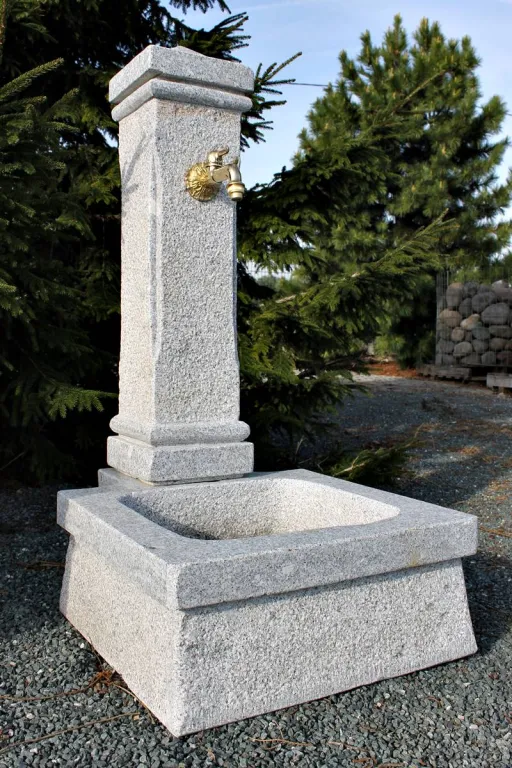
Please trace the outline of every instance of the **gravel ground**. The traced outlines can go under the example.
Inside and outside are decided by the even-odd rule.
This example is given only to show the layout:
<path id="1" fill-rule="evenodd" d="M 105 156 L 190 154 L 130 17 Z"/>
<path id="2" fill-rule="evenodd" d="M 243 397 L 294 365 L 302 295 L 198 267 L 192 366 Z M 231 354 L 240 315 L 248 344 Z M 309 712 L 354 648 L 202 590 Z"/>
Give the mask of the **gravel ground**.
<path id="1" fill-rule="evenodd" d="M 512 461 L 512 398 L 500 397 L 481 389 L 418 380 L 372 377 L 365 379 L 372 396 L 357 395 L 340 410 L 340 428 L 353 447 L 409 435 L 419 427 L 424 443 L 413 452 L 410 469 L 400 481 L 399 492 L 478 514 L 481 524 L 480 553 L 465 563 L 469 597 L 480 652 L 471 658 L 176 740 L 151 717 L 80 636 L 58 613 L 58 599 L 67 539 L 54 525 L 56 488 L 0 493 L 0 552 L 2 612 L 0 646 L 0 767 L 5 768 L 31 766 L 104 766 L 110 768 L 187 768 L 194 765 L 257 768 L 264 766 L 379 768 L 447 767 L 512 768 L 512 538 L 503 534 L 511 533 Z M 65 732 L 39 740 L 57 731 Z"/>

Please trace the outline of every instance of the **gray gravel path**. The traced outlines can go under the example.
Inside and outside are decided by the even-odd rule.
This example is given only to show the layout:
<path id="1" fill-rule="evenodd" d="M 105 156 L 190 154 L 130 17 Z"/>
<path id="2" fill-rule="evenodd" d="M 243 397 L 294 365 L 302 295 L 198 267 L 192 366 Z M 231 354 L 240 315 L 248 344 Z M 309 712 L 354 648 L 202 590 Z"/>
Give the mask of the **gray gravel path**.
<path id="1" fill-rule="evenodd" d="M 90 766 L 152 768 L 295 766 L 311 768 L 418 768 L 429 765 L 438 768 L 512 768 L 512 538 L 482 531 L 479 554 L 465 563 L 471 609 L 480 652 L 470 658 L 181 739 L 173 739 L 126 690 L 81 637 L 58 613 L 58 599 L 67 537 L 54 526 L 56 488 L 0 493 L 0 600 L 4 603 L 0 621 L 0 768 L 31 766 Z M 484 530 L 511 532 L 512 462 L 512 398 L 500 398 L 484 390 L 422 381 L 371 377 L 366 380 L 373 397 L 358 395 L 340 411 L 340 428 L 355 447 L 410 434 L 421 424 L 424 444 L 413 453 L 410 470 L 399 482 L 400 492 L 478 514 Z M 64 733 L 39 741 L 29 741 L 67 729 Z"/>

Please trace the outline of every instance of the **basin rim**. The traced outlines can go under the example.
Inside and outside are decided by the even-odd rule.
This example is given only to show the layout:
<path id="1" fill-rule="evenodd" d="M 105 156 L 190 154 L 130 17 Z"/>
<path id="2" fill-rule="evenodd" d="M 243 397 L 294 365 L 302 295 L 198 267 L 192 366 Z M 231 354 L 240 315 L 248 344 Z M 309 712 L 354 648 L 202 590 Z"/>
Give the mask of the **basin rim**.
<path id="1" fill-rule="evenodd" d="M 328 486 L 375 501 L 398 507 L 400 514 L 379 522 L 224 540 L 197 540 L 180 535 L 162 527 L 120 501 L 134 487 L 125 487 L 63 491 L 58 494 L 58 523 L 73 536 L 77 544 L 89 548 L 104 557 L 156 599 L 171 608 L 188 609 L 331 585 L 456 559 L 476 553 L 477 543 L 477 517 L 432 504 L 304 470 L 291 470 L 285 472 L 253 474 L 244 478 L 197 484 L 197 488 L 207 497 L 209 487 L 225 483 L 256 481 L 263 477 L 271 480 L 294 479 Z M 181 486 L 168 486 L 170 493 Z M 149 488 L 140 482 L 140 488 Z"/>

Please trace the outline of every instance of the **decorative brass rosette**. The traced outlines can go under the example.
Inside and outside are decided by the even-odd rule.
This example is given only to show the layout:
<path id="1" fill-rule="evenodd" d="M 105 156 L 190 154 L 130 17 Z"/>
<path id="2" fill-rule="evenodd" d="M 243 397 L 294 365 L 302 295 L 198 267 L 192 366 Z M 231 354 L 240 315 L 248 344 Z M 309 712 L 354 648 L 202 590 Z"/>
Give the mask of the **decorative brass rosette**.
<path id="1" fill-rule="evenodd" d="M 186 187 L 192 197 L 197 200 L 202 201 L 208 201 L 214 198 L 218 193 L 220 189 L 220 185 L 213 181 L 208 163 L 197 163 L 190 168 L 187 172 L 185 178 Z"/>

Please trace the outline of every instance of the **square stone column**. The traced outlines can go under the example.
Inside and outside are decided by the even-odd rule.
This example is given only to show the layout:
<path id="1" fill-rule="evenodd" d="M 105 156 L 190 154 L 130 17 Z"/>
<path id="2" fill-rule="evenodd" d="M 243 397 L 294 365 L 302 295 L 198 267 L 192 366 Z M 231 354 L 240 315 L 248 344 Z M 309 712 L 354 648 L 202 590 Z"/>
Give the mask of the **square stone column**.
<path id="1" fill-rule="evenodd" d="M 185 176 L 190 167 L 206 160 L 209 153 L 222 147 L 230 147 L 229 159 L 239 156 L 241 113 L 251 108 L 253 73 L 241 64 L 216 60 L 180 47 L 171 49 L 150 45 L 111 80 L 109 98 L 114 105 L 113 118 L 119 121 L 119 149 L 122 184 L 122 248 L 121 335 L 119 413 L 110 424 L 117 436 L 108 438 L 108 464 L 126 475 L 151 483 L 190 482 L 240 476 L 253 470 L 253 445 L 244 441 L 249 435 L 249 427 L 239 420 L 239 371 L 236 336 L 236 204 L 229 199 L 224 184 L 216 198 L 204 203 L 193 198 L 186 189 Z"/>

